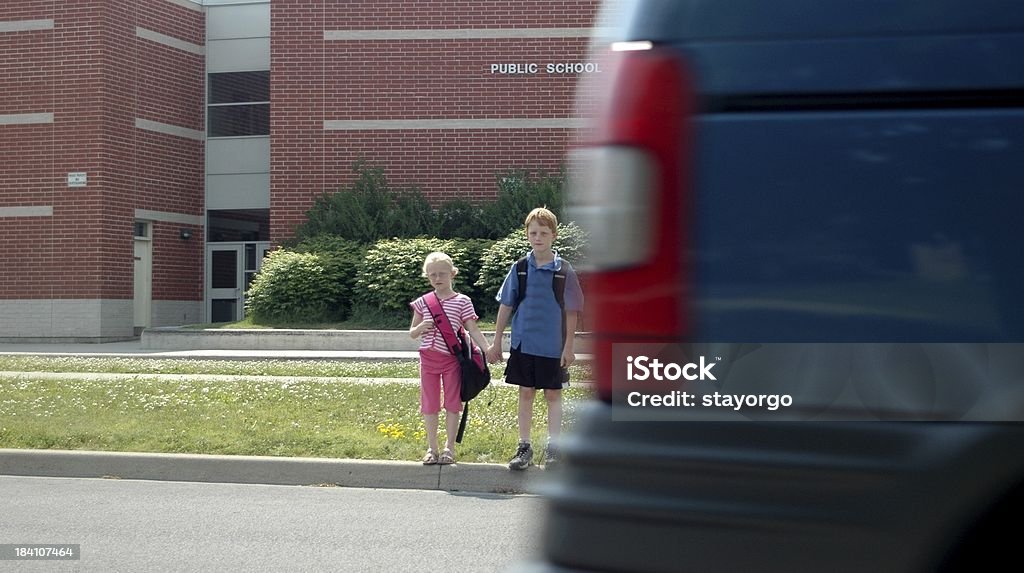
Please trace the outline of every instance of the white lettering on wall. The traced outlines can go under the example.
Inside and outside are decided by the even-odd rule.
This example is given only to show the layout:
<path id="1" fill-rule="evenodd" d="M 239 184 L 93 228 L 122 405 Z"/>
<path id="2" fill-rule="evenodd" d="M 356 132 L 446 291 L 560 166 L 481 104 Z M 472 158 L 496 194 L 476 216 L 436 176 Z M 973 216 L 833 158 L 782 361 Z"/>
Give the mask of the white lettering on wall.
<path id="1" fill-rule="evenodd" d="M 568 74 L 597 73 L 601 72 L 599 64 L 594 62 L 561 62 L 557 63 L 548 63 L 544 65 L 533 63 L 492 63 L 489 68 L 491 74 L 510 75 L 528 75 L 541 73 L 550 74 Z"/>

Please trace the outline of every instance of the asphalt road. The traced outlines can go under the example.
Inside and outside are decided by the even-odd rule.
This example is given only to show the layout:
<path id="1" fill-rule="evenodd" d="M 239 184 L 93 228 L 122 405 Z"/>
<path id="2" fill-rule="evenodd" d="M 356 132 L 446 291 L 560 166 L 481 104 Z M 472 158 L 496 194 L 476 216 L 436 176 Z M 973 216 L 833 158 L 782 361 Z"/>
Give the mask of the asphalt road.
<path id="1" fill-rule="evenodd" d="M 500 571 L 531 555 L 538 543 L 537 530 L 544 500 L 529 495 L 463 494 L 436 491 L 93 479 L 0 476 L 0 544 L 79 544 L 82 557 L 77 561 L 0 561 L 0 571 L 364 571 L 369 572 Z"/>

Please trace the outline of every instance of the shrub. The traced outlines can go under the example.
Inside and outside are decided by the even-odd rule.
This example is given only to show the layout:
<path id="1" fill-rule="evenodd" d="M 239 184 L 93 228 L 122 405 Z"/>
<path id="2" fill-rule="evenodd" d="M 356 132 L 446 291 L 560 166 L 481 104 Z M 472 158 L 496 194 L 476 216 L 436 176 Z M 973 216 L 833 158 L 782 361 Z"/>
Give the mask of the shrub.
<path id="1" fill-rule="evenodd" d="M 422 275 L 422 267 L 426 255 L 434 251 L 443 251 L 455 258 L 450 241 L 433 238 L 421 238 L 417 239 L 388 239 L 379 241 L 369 248 L 357 276 L 357 287 L 356 300 L 385 311 L 406 311 L 409 302 L 429 289 L 429 285 Z"/>
<path id="2" fill-rule="evenodd" d="M 389 184 L 382 168 L 372 166 L 361 159 L 352 166 L 358 177 L 348 189 L 332 193 L 327 193 L 316 198 L 313 205 L 306 213 L 307 221 L 296 228 L 295 235 L 299 241 L 321 235 L 333 235 L 367 244 L 385 238 L 400 236 L 410 237 L 435 234 L 437 230 L 437 218 L 433 210 L 418 188 L 393 189 Z"/>
<path id="3" fill-rule="evenodd" d="M 513 264 L 531 250 L 530 245 L 521 226 L 493 244 L 483 254 L 478 278 L 476 285 L 487 298 L 493 299 L 496 295 Z M 553 248 L 559 255 L 575 267 L 583 262 L 586 242 L 586 233 L 574 223 L 560 223 L 558 233 Z"/>
<path id="4" fill-rule="evenodd" d="M 482 236 L 486 238 L 501 239 L 512 231 L 521 229 L 526 216 L 536 207 L 545 206 L 561 219 L 562 194 L 565 178 L 563 169 L 558 175 L 548 175 L 542 172 L 536 175 L 522 170 L 507 172 L 498 176 L 498 195 L 496 200 L 483 206 L 481 214 L 481 228 L 486 230 Z"/>
<path id="5" fill-rule="evenodd" d="M 499 239 L 513 229 L 519 228 L 528 213 L 537 206 L 546 206 L 557 215 L 561 215 L 562 191 L 565 179 L 564 168 L 556 175 L 519 170 L 504 172 L 497 177 L 498 192 L 495 200 L 478 205 L 461 198 L 447 200 L 434 209 L 417 187 L 394 188 L 389 184 L 383 169 L 360 159 L 352 166 L 357 178 L 348 188 L 318 196 L 306 214 L 306 221 L 295 229 L 295 243 L 321 235 L 334 235 L 366 244 L 389 238 L 411 238 L 419 236 L 435 236 L 445 239 L 456 238 Z"/>
<path id="6" fill-rule="evenodd" d="M 455 290 L 474 298 L 474 304 L 478 303 L 480 295 L 475 289 L 482 254 L 491 241 L 471 240 L 445 240 L 434 238 L 418 238 L 414 239 L 392 239 L 379 241 L 369 249 L 357 276 L 356 299 L 359 304 L 386 312 L 407 313 L 410 301 L 430 290 L 430 286 L 422 273 L 423 261 L 430 252 L 442 251 L 451 256 L 459 272 L 454 281 Z"/>
<path id="7" fill-rule="evenodd" d="M 455 282 L 455 290 L 469 296 L 473 301 L 478 315 L 493 314 L 497 308 L 497 304 L 494 300 L 495 292 L 487 293 L 480 289 L 477 285 L 484 254 L 495 241 L 484 239 L 452 239 L 454 254 L 450 253 L 460 271 Z"/>
<path id="8" fill-rule="evenodd" d="M 332 302 L 337 299 L 337 284 L 331 280 L 319 256 L 312 253 L 301 253 L 278 249 L 270 253 L 264 261 L 247 294 L 246 305 L 247 312 L 255 323 L 268 322 L 306 322 L 310 323 L 331 321 L 338 318 L 338 310 Z"/>
<path id="9" fill-rule="evenodd" d="M 381 218 L 385 226 L 378 238 L 400 237 L 436 236 L 438 232 L 438 221 L 437 214 L 427 200 L 418 189 L 408 189 L 395 192 L 392 195 L 393 206 L 387 214 Z"/>
<path id="10" fill-rule="evenodd" d="M 482 221 L 482 208 L 474 205 L 464 199 L 453 199 L 445 202 L 440 206 L 437 212 L 438 228 L 438 237 L 445 239 L 458 238 L 485 238 L 490 231 Z"/>
<path id="11" fill-rule="evenodd" d="M 367 247 L 359 243 L 334 235 L 322 235 L 304 240 L 296 244 L 292 250 L 302 253 L 312 253 L 318 256 L 328 281 L 334 285 L 334 298 L 330 303 L 338 318 L 345 319 L 351 316 L 353 297 L 355 292 L 357 272 L 364 259 Z"/>

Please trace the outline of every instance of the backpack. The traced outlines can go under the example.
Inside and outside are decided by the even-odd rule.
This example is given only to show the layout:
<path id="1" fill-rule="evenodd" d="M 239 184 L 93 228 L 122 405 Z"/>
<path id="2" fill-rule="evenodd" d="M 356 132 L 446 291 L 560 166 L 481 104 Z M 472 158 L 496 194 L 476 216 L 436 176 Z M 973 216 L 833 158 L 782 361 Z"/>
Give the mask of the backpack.
<path id="1" fill-rule="evenodd" d="M 464 404 L 461 420 L 456 438 L 456 442 L 461 444 L 469 413 L 469 402 L 476 397 L 490 384 L 491 374 L 482 350 L 476 346 L 461 327 L 456 334 L 435 293 L 429 292 L 422 297 L 434 322 L 445 341 L 446 345 L 459 362 L 461 377 L 460 399 Z"/>
<path id="2" fill-rule="evenodd" d="M 517 309 L 519 305 L 525 298 L 527 287 L 528 261 L 527 257 L 523 257 L 516 262 L 516 270 L 518 282 L 518 296 L 513 307 L 513 313 Z M 564 336 L 564 298 L 566 274 L 561 268 L 554 275 L 552 283 L 552 287 L 556 301 L 563 312 L 563 338 Z"/>

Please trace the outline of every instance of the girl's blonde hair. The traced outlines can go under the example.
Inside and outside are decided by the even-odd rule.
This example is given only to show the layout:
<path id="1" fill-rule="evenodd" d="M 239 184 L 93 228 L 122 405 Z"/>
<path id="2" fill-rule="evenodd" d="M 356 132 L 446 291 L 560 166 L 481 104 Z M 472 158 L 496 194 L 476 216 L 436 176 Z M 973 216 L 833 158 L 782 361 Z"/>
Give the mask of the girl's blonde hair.
<path id="1" fill-rule="evenodd" d="M 427 256 L 423 265 L 423 276 L 427 278 L 427 266 L 431 264 L 439 262 L 446 263 L 449 267 L 453 276 L 457 275 L 458 270 L 450 256 L 443 252 L 432 252 Z"/>
<path id="2" fill-rule="evenodd" d="M 553 234 L 557 234 L 558 227 L 558 223 L 556 215 L 545 207 L 539 207 L 531 211 L 525 219 L 524 225 L 527 229 L 531 223 L 535 221 L 551 229 Z"/>

